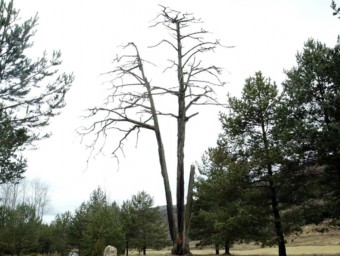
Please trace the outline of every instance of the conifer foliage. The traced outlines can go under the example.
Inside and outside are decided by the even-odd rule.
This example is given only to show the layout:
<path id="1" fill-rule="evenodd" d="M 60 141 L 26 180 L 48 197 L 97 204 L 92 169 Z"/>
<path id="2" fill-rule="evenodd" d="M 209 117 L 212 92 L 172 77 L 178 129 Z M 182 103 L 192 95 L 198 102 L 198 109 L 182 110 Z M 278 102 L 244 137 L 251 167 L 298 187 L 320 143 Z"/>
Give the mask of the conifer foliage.
<path id="1" fill-rule="evenodd" d="M 144 191 L 132 196 L 131 200 L 126 200 L 123 204 L 121 212 L 125 236 L 126 247 L 125 250 L 128 254 L 130 249 L 136 249 L 146 255 L 146 250 L 151 248 L 160 249 L 164 248 L 167 243 L 167 231 L 164 219 L 158 207 L 154 207 L 154 202 L 152 197 Z"/>
<path id="2" fill-rule="evenodd" d="M 73 75 L 59 72 L 58 68 L 62 64 L 60 51 L 54 51 L 50 58 L 45 51 L 42 56 L 34 60 L 29 57 L 28 50 L 33 46 L 32 38 L 35 34 L 35 29 L 37 25 L 38 19 L 37 15 L 23 22 L 20 20 L 19 11 L 15 9 L 13 1 L 8 2 L 1 0 L 0 3 L 0 139 L 1 143 L 0 150 L 0 182 L 13 181 L 14 178 L 20 179 L 21 175 L 25 170 L 25 161 L 16 152 L 34 141 L 48 136 L 48 132 L 41 132 L 38 128 L 47 125 L 50 118 L 58 114 L 60 109 L 65 106 L 65 95 L 73 81 Z"/>
<path id="3" fill-rule="evenodd" d="M 333 49 L 318 41 L 311 39 L 305 43 L 304 49 L 296 55 L 297 65 L 286 72 L 287 77 L 282 86 L 282 93 L 278 91 L 276 84 L 258 72 L 254 76 L 247 79 L 240 98 L 228 97 L 228 111 L 220 116 L 223 131 L 219 136 L 216 148 L 209 149 L 200 168 L 201 175 L 196 184 L 196 203 L 194 220 L 209 219 L 209 227 L 195 226 L 196 232 L 210 234 L 210 243 L 221 244 L 226 241 L 233 242 L 239 240 L 248 239 L 268 244 L 275 242 L 278 246 L 280 256 L 286 256 L 284 235 L 298 229 L 303 225 L 311 223 L 318 223 L 326 219 L 339 219 L 340 206 L 339 202 L 340 172 L 340 118 L 339 41 Z M 219 227 L 229 231 L 227 241 Z M 257 227 L 249 230 L 242 223 L 242 218 L 247 227 Z M 203 243 L 207 236 L 201 236 Z"/>

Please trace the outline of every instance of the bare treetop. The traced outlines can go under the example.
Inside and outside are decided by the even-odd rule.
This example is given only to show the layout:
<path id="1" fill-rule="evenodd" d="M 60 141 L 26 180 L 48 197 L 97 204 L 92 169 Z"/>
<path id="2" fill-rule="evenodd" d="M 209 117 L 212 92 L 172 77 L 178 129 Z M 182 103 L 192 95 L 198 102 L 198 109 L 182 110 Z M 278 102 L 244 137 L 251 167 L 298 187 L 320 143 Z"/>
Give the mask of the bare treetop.
<path id="1" fill-rule="evenodd" d="M 153 22 L 152 28 L 163 26 L 170 30 L 170 38 L 166 38 L 149 48 L 159 47 L 164 44 L 170 46 L 174 51 L 174 58 L 168 60 L 170 64 L 163 71 L 177 71 L 177 85 L 165 86 L 152 85 L 146 75 L 145 64 L 154 64 L 142 58 L 136 45 L 132 42 L 123 46 L 124 54 L 116 56 L 113 62 L 115 66 L 113 70 L 105 73 L 110 79 L 111 88 L 103 106 L 90 108 L 88 117 L 99 116 L 103 119 L 98 119 L 89 127 L 83 129 L 80 134 L 94 133 L 96 138 L 90 146 L 92 148 L 96 145 L 100 137 L 105 141 L 108 129 L 115 130 L 124 134 L 121 138 L 118 145 L 113 151 L 114 156 L 118 149 L 122 150 L 123 143 L 133 131 L 138 134 L 141 128 L 154 130 L 154 115 L 161 116 L 179 117 L 176 108 L 169 112 L 161 111 L 156 107 L 152 113 L 155 98 L 167 95 L 178 97 L 184 97 L 186 114 L 193 105 L 205 105 L 210 104 L 219 105 L 213 87 L 225 85 L 219 78 L 222 69 L 214 65 L 204 66 L 202 58 L 204 53 L 212 52 L 218 47 L 222 46 L 218 40 L 212 41 L 204 41 L 205 36 L 208 32 L 202 28 L 189 32 L 190 25 L 203 23 L 200 19 L 196 19 L 192 14 L 178 12 L 167 7 L 161 6 L 162 10 Z M 187 121 L 199 112 L 191 112 L 184 117 Z"/>
<path id="2" fill-rule="evenodd" d="M 211 51 L 213 52 L 216 48 L 222 46 L 218 40 L 210 41 L 206 41 L 205 36 L 209 32 L 201 28 L 193 31 L 183 32 L 186 27 L 192 28 L 192 23 L 202 23 L 200 19 L 196 19 L 192 14 L 175 11 L 167 7 L 162 6 L 162 11 L 160 15 L 158 15 L 151 27 L 156 27 L 160 25 L 164 26 L 171 31 L 170 35 L 172 39 L 163 39 L 151 48 L 164 44 L 169 45 L 176 53 L 176 59 L 169 60 L 170 64 L 165 70 L 175 68 L 178 70 L 183 70 L 182 77 L 183 81 L 187 87 L 191 86 L 202 87 L 205 83 L 208 87 L 213 86 L 221 86 L 225 84 L 218 78 L 221 73 L 221 68 L 213 65 L 209 66 L 203 66 L 201 58 L 199 55 Z M 200 77 L 205 74 L 205 78 Z M 210 77 L 206 78 L 207 73 Z"/>

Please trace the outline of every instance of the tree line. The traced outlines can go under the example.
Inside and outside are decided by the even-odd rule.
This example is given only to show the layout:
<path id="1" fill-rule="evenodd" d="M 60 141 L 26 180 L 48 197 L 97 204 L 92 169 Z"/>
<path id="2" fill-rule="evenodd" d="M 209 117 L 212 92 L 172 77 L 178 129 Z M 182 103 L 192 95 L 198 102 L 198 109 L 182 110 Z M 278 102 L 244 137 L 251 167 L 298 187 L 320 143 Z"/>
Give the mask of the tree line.
<path id="1" fill-rule="evenodd" d="M 110 202 L 100 187 L 92 192 L 88 201 L 83 203 L 72 213 L 68 211 L 64 213 L 56 215 L 54 220 L 49 224 L 43 224 L 42 217 L 38 214 L 37 206 L 22 201 L 15 206 L 4 205 L 0 207 L 0 255 L 18 255 L 35 253 L 46 254 L 57 252 L 60 255 L 69 255 L 70 252 L 75 252 L 79 255 L 101 255 L 105 247 L 110 244 L 116 247 L 120 253 L 124 253 L 127 255 L 134 250 L 138 251 L 144 255 L 146 254 L 146 249 L 161 249 L 169 245 L 168 234 L 164 213 L 158 207 L 154 207 L 154 203 L 153 198 L 144 191 L 132 196 L 130 200 L 124 201 L 121 207 L 114 202 Z"/>

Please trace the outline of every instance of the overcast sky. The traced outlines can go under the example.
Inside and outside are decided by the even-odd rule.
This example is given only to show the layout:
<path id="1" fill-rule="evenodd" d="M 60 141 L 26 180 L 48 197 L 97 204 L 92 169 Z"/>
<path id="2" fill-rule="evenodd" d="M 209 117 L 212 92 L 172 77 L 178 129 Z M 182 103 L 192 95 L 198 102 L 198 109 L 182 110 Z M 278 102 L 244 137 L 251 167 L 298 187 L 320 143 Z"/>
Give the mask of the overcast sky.
<path id="1" fill-rule="evenodd" d="M 220 99 L 225 100 L 227 92 L 236 95 L 242 89 L 245 79 L 260 70 L 279 85 L 285 78 L 283 71 L 294 67 L 296 52 L 302 50 L 304 42 L 309 38 L 314 38 L 330 46 L 335 46 L 340 26 L 340 20 L 333 16 L 330 6 L 331 0 L 217 0 L 211 1 L 179 0 L 145 0 L 100 0 L 96 1 L 84 0 L 15 0 L 14 3 L 24 20 L 38 12 L 39 23 L 34 41 L 33 55 L 40 56 L 45 49 L 48 53 L 55 49 L 61 49 L 63 56 L 62 70 L 74 73 L 76 79 L 66 98 L 67 107 L 62 110 L 61 115 L 53 119 L 48 129 L 53 133 L 52 137 L 38 143 L 38 150 L 26 152 L 29 165 L 26 178 L 38 178 L 49 186 L 50 207 L 45 221 L 53 220 L 55 214 L 75 210 L 83 202 L 88 200 L 90 193 L 99 186 L 106 191 L 111 200 L 120 204 L 142 189 L 154 197 L 156 205 L 165 205 L 165 197 L 155 141 L 152 133 L 144 132 L 140 134 L 137 148 L 136 141 L 132 137 L 126 145 L 125 156 L 121 156 L 118 168 L 117 162 L 110 154 L 114 145 L 106 149 L 105 154 L 90 158 L 87 166 L 89 153 L 75 130 L 86 122 L 81 118 L 87 108 L 100 104 L 104 97 L 101 73 L 110 70 L 112 60 L 120 50 L 118 46 L 128 42 L 135 42 L 139 47 L 140 53 L 147 59 L 160 66 L 146 75 L 153 80 L 162 82 L 162 57 L 167 59 L 171 51 L 165 47 L 155 53 L 147 47 L 161 41 L 161 30 L 148 28 L 161 9 L 160 4 L 179 11 L 192 13 L 203 21 L 202 27 L 211 32 L 211 37 L 220 39 L 223 44 L 236 47 L 229 49 L 220 49 L 206 59 L 225 69 L 221 79 L 227 83 L 225 88 L 219 92 Z M 207 110 L 199 109 L 200 115 L 195 117 L 187 127 L 186 162 L 187 171 L 192 163 L 199 162 L 204 151 L 215 144 L 220 128 L 217 108 L 210 108 Z M 175 122 L 164 122 L 162 126 L 171 184 L 175 196 L 175 147 L 176 143 Z M 112 145 L 116 134 L 112 134 Z"/>

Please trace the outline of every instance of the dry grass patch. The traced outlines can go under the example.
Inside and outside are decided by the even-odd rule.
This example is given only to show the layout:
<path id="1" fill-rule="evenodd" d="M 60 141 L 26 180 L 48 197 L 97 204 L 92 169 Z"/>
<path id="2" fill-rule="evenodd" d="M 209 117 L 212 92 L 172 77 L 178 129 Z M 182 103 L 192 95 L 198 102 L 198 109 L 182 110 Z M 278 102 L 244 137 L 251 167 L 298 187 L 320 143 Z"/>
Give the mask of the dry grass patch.
<path id="1" fill-rule="evenodd" d="M 298 246 L 296 247 L 286 247 L 287 253 L 289 255 L 299 256 L 303 255 L 307 256 L 308 255 L 319 256 L 326 255 L 331 256 L 335 255 L 339 256 L 340 254 L 340 246 Z M 230 250 L 233 255 L 269 255 L 274 256 L 278 255 L 278 248 L 274 247 L 270 248 L 262 248 L 249 250 L 241 251 L 236 251 Z"/>
<path id="2" fill-rule="evenodd" d="M 286 246 L 287 254 L 290 256 L 340 256 L 340 230 L 326 225 L 308 225 L 308 226 L 303 227 L 301 234 L 294 234 L 286 238 L 287 242 Z M 261 248 L 260 246 L 253 243 L 246 244 L 242 244 L 235 244 L 230 250 L 233 256 L 234 255 L 263 256 L 278 256 L 278 247 L 271 247 Z M 213 247 L 195 248 L 195 241 L 190 244 L 192 254 L 200 256 L 215 256 L 215 250 Z M 159 251 L 151 250 L 147 250 L 147 255 L 157 256 L 155 255 L 164 256 L 170 256 L 171 247 L 169 247 Z M 138 252 L 134 251 L 129 255 L 139 255 Z M 223 255 L 224 250 L 220 248 L 220 255 Z"/>
<path id="3" fill-rule="evenodd" d="M 287 255 L 302 256 L 340 256 L 340 246 L 299 246 L 295 247 L 287 247 Z M 266 256 L 278 256 L 278 250 L 275 246 L 270 248 L 262 248 L 243 250 L 239 250 L 231 249 L 231 255 L 240 255 L 259 256 L 257 255 Z M 215 255 L 214 249 L 206 248 L 200 250 L 196 249 L 192 249 L 191 252 L 195 255 L 207 256 L 208 255 Z M 219 254 L 223 254 L 223 250 L 221 250 Z M 152 254 L 155 255 L 157 254 Z"/>
<path id="4" fill-rule="evenodd" d="M 287 254 L 290 256 L 340 256 L 340 245 L 338 246 L 297 246 L 287 247 Z M 269 248 L 264 248 L 242 249 L 244 250 L 236 249 L 231 249 L 231 255 L 240 255 L 245 256 L 243 255 L 254 256 L 278 256 L 278 251 L 277 247 L 271 247 Z M 190 252 L 194 255 L 205 256 L 215 256 L 215 250 L 212 248 L 204 248 L 202 249 L 192 248 Z M 156 256 L 156 255 L 163 256 L 171 256 L 170 249 L 165 249 L 157 251 L 153 250 L 147 250 L 147 255 L 151 255 Z M 134 252 L 129 255 L 138 255 L 138 252 Z M 220 254 L 223 255 L 223 250 L 220 250 Z"/>

